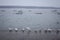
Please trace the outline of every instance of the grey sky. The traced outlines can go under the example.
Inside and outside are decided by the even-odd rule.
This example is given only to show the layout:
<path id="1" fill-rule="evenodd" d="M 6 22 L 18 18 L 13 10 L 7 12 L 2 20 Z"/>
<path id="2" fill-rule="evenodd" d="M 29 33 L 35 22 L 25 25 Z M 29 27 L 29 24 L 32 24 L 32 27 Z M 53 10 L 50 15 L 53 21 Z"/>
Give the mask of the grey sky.
<path id="1" fill-rule="evenodd" d="M 0 0 L 0 5 L 12 5 L 25 6 L 49 6 L 47 7 L 51 6 L 56 7 L 60 7 L 60 0 Z"/>

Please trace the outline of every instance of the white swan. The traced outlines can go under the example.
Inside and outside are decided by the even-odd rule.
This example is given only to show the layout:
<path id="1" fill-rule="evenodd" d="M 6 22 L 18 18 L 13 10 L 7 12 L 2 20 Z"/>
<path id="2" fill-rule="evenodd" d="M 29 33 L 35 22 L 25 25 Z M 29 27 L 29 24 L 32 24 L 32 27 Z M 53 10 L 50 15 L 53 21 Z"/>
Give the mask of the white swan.
<path id="1" fill-rule="evenodd" d="M 27 27 L 26 28 L 27 30 L 31 30 L 31 28 Z"/>
<path id="2" fill-rule="evenodd" d="M 16 33 L 18 30 L 18 28 L 15 28 Z"/>
<path id="3" fill-rule="evenodd" d="M 47 29 L 48 31 L 52 31 L 52 29 Z"/>
<path id="4" fill-rule="evenodd" d="M 8 28 L 9 30 L 10 33 L 13 29 L 14 28 Z"/>
<path id="5" fill-rule="evenodd" d="M 24 32 L 25 30 L 25 28 L 24 28 L 20 31 Z"/>

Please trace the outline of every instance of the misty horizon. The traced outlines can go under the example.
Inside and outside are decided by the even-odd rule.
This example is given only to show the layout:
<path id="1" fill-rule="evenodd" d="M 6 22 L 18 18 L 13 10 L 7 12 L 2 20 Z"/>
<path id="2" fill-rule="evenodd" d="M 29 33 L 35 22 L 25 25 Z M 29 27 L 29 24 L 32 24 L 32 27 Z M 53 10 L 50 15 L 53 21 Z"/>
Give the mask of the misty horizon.
<path id="1" fill-rule="evenodd" d="M 41 6 L 0 6 L 0 8 L 36 8 L 47 9 L 60 9 L 60 7 L 53 7 Z"/>

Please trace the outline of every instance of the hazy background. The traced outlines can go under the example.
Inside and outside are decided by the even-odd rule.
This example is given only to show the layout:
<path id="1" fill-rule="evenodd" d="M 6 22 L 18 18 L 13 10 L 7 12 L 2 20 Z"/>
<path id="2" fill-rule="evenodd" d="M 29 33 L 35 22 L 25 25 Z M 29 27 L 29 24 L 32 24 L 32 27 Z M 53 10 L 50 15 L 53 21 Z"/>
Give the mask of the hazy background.
<path id="1" fill-rule="evenodd" d="M 56 7 L 60 7 L 60 0 L 0 0 L 0 5 L 12 5 L 25 6 L 46 6 L 51 7 L 49 6 Z"/>

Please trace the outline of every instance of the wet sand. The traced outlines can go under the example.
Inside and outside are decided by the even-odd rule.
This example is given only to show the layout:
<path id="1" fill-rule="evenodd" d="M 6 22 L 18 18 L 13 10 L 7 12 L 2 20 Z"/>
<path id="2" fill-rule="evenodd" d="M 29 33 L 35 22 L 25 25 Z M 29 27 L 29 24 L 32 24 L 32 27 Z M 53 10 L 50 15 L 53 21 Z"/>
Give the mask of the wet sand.
<path id="1" fill-rule="evenodd" d="M 9 32 L 8 30 L 2 30 L 4 31 L 0 30 L 0 40 L 60 40 L 60 33 L 57 34 L 54 30 L 54 33 L 53 30 L 50 34 L 49 32 L 45 33 L 44 30 L 41 32 L 37 31 L 37 33 L 36 33 L 33 31 L 32 30 L 29 34 L 28 31 L 23 32 L 21 31 L 14 32 L 16 31 Z"/>

